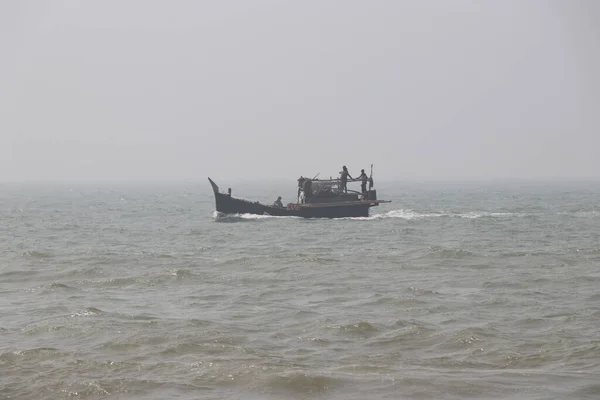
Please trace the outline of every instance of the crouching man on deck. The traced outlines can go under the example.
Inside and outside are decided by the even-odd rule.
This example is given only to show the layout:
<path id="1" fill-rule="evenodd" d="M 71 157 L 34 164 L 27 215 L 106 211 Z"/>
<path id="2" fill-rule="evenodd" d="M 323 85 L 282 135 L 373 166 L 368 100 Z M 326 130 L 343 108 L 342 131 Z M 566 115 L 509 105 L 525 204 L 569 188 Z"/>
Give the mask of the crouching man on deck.
<path id="1" fill-rule="evenodd" d="M 280 195 L 275 202 L 273 204 L 274 207 L 280 208 L 284 208 L 284 207 L 281 200 L 282 200 L 282 198 Z"/>

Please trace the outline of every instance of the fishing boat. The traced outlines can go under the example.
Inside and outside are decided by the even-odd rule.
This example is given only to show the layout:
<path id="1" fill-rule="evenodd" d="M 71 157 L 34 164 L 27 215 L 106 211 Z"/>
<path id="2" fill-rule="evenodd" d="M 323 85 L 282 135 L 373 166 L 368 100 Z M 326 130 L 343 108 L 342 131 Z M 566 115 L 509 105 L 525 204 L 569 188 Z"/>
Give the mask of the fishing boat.
<path id="1" fill-rule="evenodd" d="M 210 177 L 208 178 L 214 193 L 217 212 L 224 214 L 249 214 L 279 216 L 291 216 L 307 218 L 333 218 L 356 217 L 368 217 L 370 208 L 391 201 L 377 199 L 377 193 L 373 186 L 372 171 L 369 180 L 369 188 L 360 192 L 343 188 L 341 180 L 332 178 L 324 179 L 300 177 L 298 181 L 298 194 L 296 202 L 290 203 L 285 206 L 266 205 L 259 202 L 232 197 L 231 187 L 226 193 L 221 193 L 218 186 Z M 362 182 L 358 179 L 349 179 L 347 183 Z"/>

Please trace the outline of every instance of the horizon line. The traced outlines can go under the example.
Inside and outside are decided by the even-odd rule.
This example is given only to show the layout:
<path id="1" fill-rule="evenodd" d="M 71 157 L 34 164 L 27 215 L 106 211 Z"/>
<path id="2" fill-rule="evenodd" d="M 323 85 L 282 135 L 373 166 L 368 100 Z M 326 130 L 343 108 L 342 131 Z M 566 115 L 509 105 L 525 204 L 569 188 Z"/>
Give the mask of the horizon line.
<path id="1" fill-rule="evenodd" d="M 423 182 L 440 183 L 451 182 L 456 183 L 465 182 L 505 182 L 509 181 L 518 182 L 545 182 L 552 181 L 557 182 L 580 181 L 600 181 L 600 176 L 566 176 L 564 177 L 442 177 L 438 178 L 432 177 L 415 177 L 375 178 L 375 182 L 386 183 L 396 183 L 405 182 L 410 183 Z M 87 180 L 77 179 L 38 179 L 0 180 L 0 184 L 4 185 L 9 184 L 29 184 L 33 185 L 50 184 L 200 184 L 209 183 L 204 179 L 141 179 L 137 178 L 131 179 L 124 179 L 91 179 Z M 276 182 L 280 183 L 287 182 L 296 182 L 296 178 L 290 179 L 277 177 L 260 179 L 256 178 L 230 178 L 226 179 L 212 178 L 215 182 L 219 181 L 237 183 Z"/>

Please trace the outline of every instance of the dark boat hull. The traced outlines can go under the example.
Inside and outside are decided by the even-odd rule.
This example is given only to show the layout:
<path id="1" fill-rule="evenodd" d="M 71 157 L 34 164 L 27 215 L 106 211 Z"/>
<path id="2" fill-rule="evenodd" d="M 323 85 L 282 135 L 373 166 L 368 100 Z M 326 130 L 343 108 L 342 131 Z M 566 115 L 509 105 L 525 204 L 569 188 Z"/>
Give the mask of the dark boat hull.
<path id="1" fill-rule="evenodd" d="M 354 202 L 351 204 L 340 204 L 336 205 L 326 204 L 322 205 L 312 204 L 305 206 L 300 206 L 294 205 L 294 208 L 281 208 L 265 205 L 260 203 L 233 197 L 228 194 L 220 193 L 217 185 L 209 178 L 215 196 L 216 210 L 221 213 L 226 214 L 249 214 L 279 216 L 291 216 L 307 218 L 336 218 L 359 217 L 369 217 L 369 208 L 377 204 L 370 202 Z"/>
<path id="2" fill-rule="evenodd" d="M 366 204 L 358 204 L 354 205 L 346 205 L 331 207 L 316 207 L 292 209 L 265 206 L 265 210 L 264 214 L 275 216 L 294 216 L 306 218 L 337 218 L 360 217 L 368 217 L 370 205 Z"/>
<path id="3" fill-rule="evenodd" d="M 252 214 L 263 215 L 265 212 L 266 206 L 257 202 L 252 202 L 245 200 L 232 197 L 226 194 L 219 193 L 215 193 L 216 207 L 216 211 L 226 214 Z"/>

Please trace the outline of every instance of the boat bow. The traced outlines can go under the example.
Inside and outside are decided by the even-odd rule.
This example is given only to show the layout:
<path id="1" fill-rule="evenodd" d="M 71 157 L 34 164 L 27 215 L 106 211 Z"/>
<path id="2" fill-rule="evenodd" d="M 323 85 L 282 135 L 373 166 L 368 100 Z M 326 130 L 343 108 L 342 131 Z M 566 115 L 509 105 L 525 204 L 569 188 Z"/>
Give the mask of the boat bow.
<path id="1" fill-rule="evenodd" d="M 208 181 L 209 181 L 212 187 L 213 191 L 215 195 L 218 193 L 219 193 L 219 189 L 215 182 L 209 177 L 208 176 Z"/>

